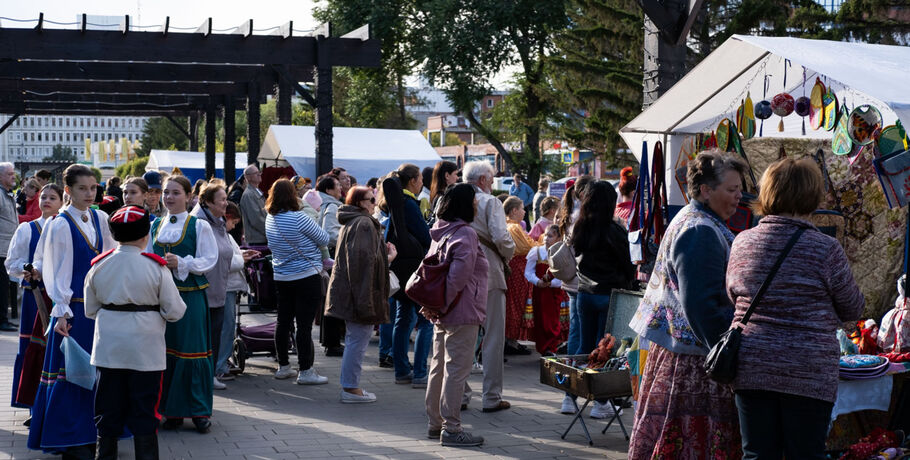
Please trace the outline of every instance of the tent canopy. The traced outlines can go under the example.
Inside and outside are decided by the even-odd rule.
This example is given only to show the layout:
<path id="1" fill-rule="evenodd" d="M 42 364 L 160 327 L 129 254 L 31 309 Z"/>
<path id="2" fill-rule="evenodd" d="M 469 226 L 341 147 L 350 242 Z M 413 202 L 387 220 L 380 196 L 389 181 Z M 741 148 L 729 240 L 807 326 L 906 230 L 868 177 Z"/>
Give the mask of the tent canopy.
<path id="1" fill-rule="evenodd" d="M 361 183 L 365 183 L 370 177 L 379 177 L 398 168 L 403 163 L 412 163 L 421 168 L 434 165 L 442 160 L 426 139 L 417 130 L 403 130 L 356 128 L 337 128 L 333 128 L 333 162 L 334 166 L 343 168 Z M 291 166 L 299 176 L 317 178 L 315 167 L 315 128 L 310 126 L 271 125 L 258 158 L 264 167 L 275 166 Z"/>
<path id="2" fill-rule="evenodd" d="M 668 179 L 672 177 L 680 149 L 686 147 L 689 135 L 712 131 L 724 117 L 735 121 L 737 109 L 748 93 L 755 104 L 783 92 L 788 92 L 795 98 L 809 95 L 817 78 L 834 91 L 840 103 L 852 108 L 862 104 L 869 104 L 880 110 L 885 125 L 893 124 L 898 119 L 910 120 L 910 94 L 900 82 L 906 78 L 905 63 L 910 62 L 910 47 L 791 38 L 734 35 L 708 56 L 654 103 L 620 130 L 620 135 L 639 159 L 643 140 L 651 147 L 658 141 L 664 142 L 664 152 L 669 152 L 666 163 Z M 784 132 L 778 132 L 777 126 L 781 118 L 775 115 L 764 121 L 763 137 L 819 139 L 831 139 L 833 133 L 822 129 L 813 131 L 806 120 L 806 135 L 802 134 L 802 119 L 795 113 L 783 118 Z M 686 202 L 676 187 L 668 187 L 670 205 L 680 205 Z"/>
<path id="3" fill-rule="evenodd" d="M 201 179 L 205 179 L 205 152 L 161 150 L 151 150 L 148 162 L 146 166 L 146 171 L 158 170 L 170 173 L 175 166 L 192 182 Z M 236 175 L 235 180 L 241 176 L 246 165 L 246 152 L 238 152 L 235 164 Z M 216 177 L 223 179 L 224 175 L 223 167 L 224 163 L 224 153 L 218 152 L 216 156 Z"/>

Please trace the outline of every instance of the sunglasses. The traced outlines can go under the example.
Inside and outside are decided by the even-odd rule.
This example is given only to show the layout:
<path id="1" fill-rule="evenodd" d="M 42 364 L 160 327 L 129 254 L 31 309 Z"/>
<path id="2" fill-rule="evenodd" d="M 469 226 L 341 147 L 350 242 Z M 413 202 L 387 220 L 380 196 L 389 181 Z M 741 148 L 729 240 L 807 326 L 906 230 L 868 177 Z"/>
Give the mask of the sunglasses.
<path id="1" fill-rule="evenodd" d="M 373 204 L 377 203 L 376 202 L 376 198 L 375 197 L 371 197 L 370 199 L 369 197 L 369 201 Z M 366 200 L 365 198 L 364 200 Z"/>

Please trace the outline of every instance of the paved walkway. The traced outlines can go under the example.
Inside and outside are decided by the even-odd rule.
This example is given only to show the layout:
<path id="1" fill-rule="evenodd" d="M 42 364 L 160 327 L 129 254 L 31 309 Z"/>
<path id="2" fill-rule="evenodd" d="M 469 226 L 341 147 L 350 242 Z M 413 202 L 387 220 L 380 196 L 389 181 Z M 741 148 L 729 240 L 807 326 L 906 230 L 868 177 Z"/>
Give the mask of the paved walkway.
<path id="1" fill-rule="evenodd" d="M 292 379 L 280 381 L 271 377 L 277 363 L 270 357 L 257 357 L 247 360 L 247 371 L 228 384 L 228 390 L 215 392 L 212 432 L 203 436 L 192 431 L 189 423 L 180 432 L 159 432 L 161 459 L 206 458 L 230 459 L 353 458 L 365 459 L 482 458 L 522 459 L 531 458 L 626 458 L 627 442 L 615 424 L 604 434 L 599 433 L 606 422 L 585 417 L 596 443 L 590 448 L 577 424 L 564 441 L 559 437 L 572 418 L 558 413 L 562 395 L 552 388 L 539 383 L 538 356 L 510 356 L 505 367 L 505 399 L 512 403 L 512 409 L 490 414 L 481 413 L 476 393 L 469 409 L 461 414 L 465 429 L 485 436 L 486 443 L 480 448 L 446 448 L 427 438 L 423 390 L 395 384 L 392 370 L 378 367 L 377 337 L 367 350 L 362 380 L 363 387 L 377 395 L 377 403 L 362 405 L 343 405 L 339 403 L 340 358 L 327 358 L 319 349 L 316 354 L 316 369 L 330 379 L 329 384 L 318 386 L 297 386 Z M 0 448 L 0 459 L 57 458 L 26 449 L 27 429 L 22 425 L 28 411 L 9 407 L 12 367 L 16 346 L 16 334 L 3 332 L 0 336 Z M 121 458 L 132 458 L 132 441 L 122 441 L 120 445 Z M 480 375 L 472 375 L 470 381 L 474 389 L 481 388 Z M 632 425 L 631 409 L 622 416 L 628 428 Z"/>

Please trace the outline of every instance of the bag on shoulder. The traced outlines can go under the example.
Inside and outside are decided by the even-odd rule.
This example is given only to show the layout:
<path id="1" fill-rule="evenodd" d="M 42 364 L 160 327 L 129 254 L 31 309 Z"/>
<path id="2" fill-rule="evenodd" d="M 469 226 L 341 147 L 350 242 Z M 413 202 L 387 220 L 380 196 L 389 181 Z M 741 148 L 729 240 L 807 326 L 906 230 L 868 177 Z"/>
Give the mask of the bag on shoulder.
<path id="1" fill-rule="evenodd" d="M 428 255 L 423 259 L 415 272 L 411 275 L 406 284 L 405 293 L 415 302 L 423 307 L 432 310 L 441 311 L 450 305 L 446 302 L 447 282 L 447 277 L 451 261 L 442 259 L 443 249 L 451 234 L 441 241 L 435 253 Z M 458 297 L 452 302 L 457 302 Z"/>
<path id="2" fill-rule="evenodd" d="M 569 282 L 576 278 L 577 274 L 576 260 L 571 246 L 565 242 L 559 241 L 552 245 L 548 251 L 551 263 L 550 270 L 554 277 L 564 282 Z"/>

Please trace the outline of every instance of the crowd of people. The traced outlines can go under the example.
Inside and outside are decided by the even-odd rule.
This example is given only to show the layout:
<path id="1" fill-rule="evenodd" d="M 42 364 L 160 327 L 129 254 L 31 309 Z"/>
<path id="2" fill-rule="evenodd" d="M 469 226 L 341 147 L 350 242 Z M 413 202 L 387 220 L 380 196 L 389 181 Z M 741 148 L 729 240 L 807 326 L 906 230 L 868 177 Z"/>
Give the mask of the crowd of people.
<path id="1" fill-rule="evenodd" d="M 75 458 L 117 458 L 117 439 L 132 434 L 138 458 L 158 458 L 156 429 L 179 429 L 188 418 L 199 433 L 210 431 L 214 390 L 225 390 L 233 378 L 231 357 L 238 297 L 250 290 L 243 274 L 244 264 L 269 252 L 276 291 L 275 377 L 310 386 L 330 383 L 315 367 L 314 323 L 326 357 L 341 357 L 340 403 L 371 403 L 381 397 L 360 384 L 363 361 L 371 336 L 379 334 L 379 367 L 392 368 L 394 383 L 424 390 L 429 437 L 449 446 L 478 446 L 484 437 L 463 430 L 460 413 L 472 402 L 471 373 L 483 374 L 478 403 L 485 414 L 511 408 L 503 396 L 504 353 L 532 353 L 519 342 L 533 341 L 539 355 L 591 353 L 605 334 L 612 290 L 639 287 L 627 234 L 637 179 L 631 168 L 623 169 L 618 186 L 584 175 L 569 181 L 562 199 L 547 196 L 548 180 L 540 180 L 537 194 L 515 174 L 510 193 L 493 194 L 494 169 L 486 162 L 440 162 L 433 169 L 407 164 L 361 185 L 341 167 L 317 178 L 279 178 L 264 190 L 261 170 L 250 164 L 229 188 L 221 179 L 192 182 L 182 175 L 149 170 L 143 177 L 110 178 L 103 193 L 89 167 L 74 164 L 65 170 L 61 189 L 44 170 L 21 183 L 22 202 L 11 194 L 18 182 L 12 164 L 0 163 L 0 238 L 7 275 L 22 282 L 20 345 L 16 361 L 12 404 L 31 409 L 28 447 Z M 806 222 L 824 193 L 820 173 L 810 161 L 780 160 L 764 173 L 757 207 L 765 219 L 735 239 L 725 223 L 740 203 L 745 165 L 736 159 L 706 151 L 688 165 L 689 203 L 666 228 L 641 305 L 631 325 L 651 348 L 641 381 L 629 457 L 650 458 L 657 452 L 677 458 L 706 458 L 708 451 L 756 459 L 786 451 L 787 458 L 816 458 L 833 403 L 836 374 L 836 323 L 857 318 L 864 304 L 840 245 Z M 702 370 L 705 354 L 741 318 L 777 254 L 796 230 L 802 232 L 774 286 L 744 331 L 739 375 L 732 386 L 711 381 Z M 430 255 L 447 267 L 443 308 L 425 308 L 409 297 L 405 286 Z M 73 342 L 89 354 L 101 377 L 93 384 L 79 383 L 63 350 Z M 783 340 L 802 350 L 795 355 L 807 372 L 794 372 L 784 355 L 770 361 L 765 358 Z M 621 409 L 609 401 L 596 401 L 589 416 L 606 419 Z M 578 407 L 567 393 L 558 411 L 571 415 Z M 0 305 L 7 306 L 17 294 L 17 289 L 0 289 Z M 1 307 L 0 330 L 14 329 Z M 37 353 L 49 321 L 53 330 Z M 296 350 L 296 367 L 290 361 L 291 339 Z"/>

